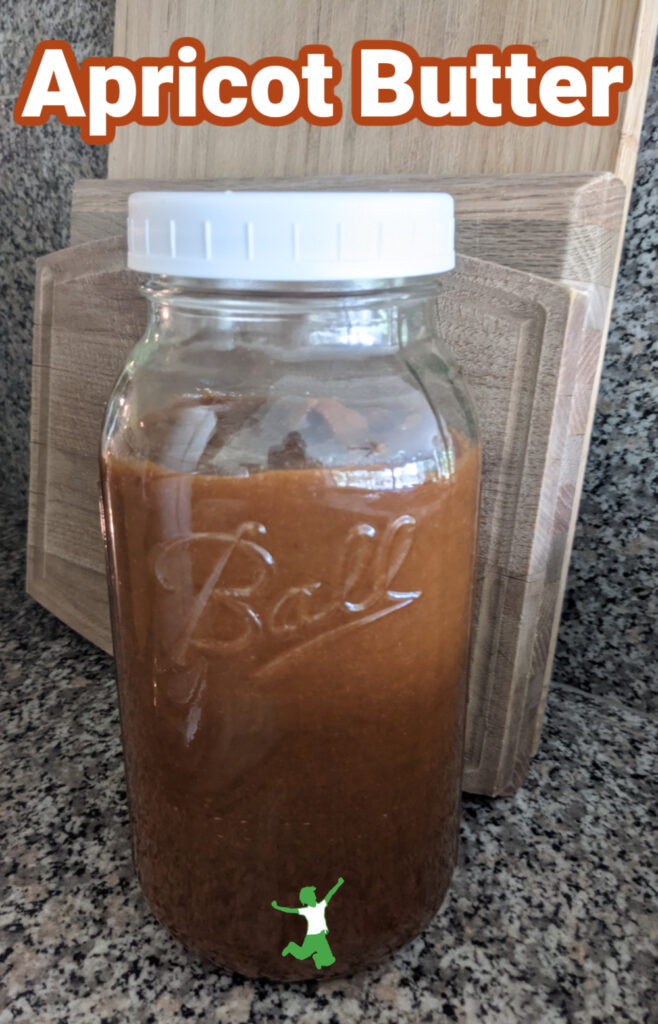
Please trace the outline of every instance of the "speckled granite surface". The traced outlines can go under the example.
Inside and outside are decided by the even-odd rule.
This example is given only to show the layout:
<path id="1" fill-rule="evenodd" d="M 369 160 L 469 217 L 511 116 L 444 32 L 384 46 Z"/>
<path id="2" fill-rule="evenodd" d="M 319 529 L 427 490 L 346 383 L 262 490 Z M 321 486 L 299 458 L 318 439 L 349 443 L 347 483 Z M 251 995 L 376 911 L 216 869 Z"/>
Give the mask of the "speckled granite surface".
<path id="1" fill-rule="evenodd" d="M 648 100 L 596 415 L 570 569 L 553 676 L 555 681 L 566 681 L 592 693 L 606 695 L 639 709 L 658 712 L 658 135 L 658 58 L 657 54 Z"/>
<path id="2" fill-rule="evenodd" d="M 526 785 L 511 799 L 468 798 L 465 802 L 460 866 L 444 908 L 427 931 L 381 967 L 351 979 L 293 985 L 252 982 L 225 975 L 193 958 L 155 922 L 139 892 L 130 860 L 128 826 L 111 660 L 80 639 L 23 594 L 23 513 L 13 516 L 0 553 L 0 663 L 3 711 L 0 834 L 5 835 L 5 873 L 0 914 L 5 989 L 0 996 L 0 1023 L 58 1024 L 201 1021 L 230 1023 L 292 1021 L 298 1024 L 387 1024 L 456 1021 L 466 1024 L 601 1024 L 658 1021 L 658 880 L 652 867 L 655 830 L 650 811 L 656 800 L 658 722 L 636 712 L 572 689 L 555 689 L 551 699 L 543 743 Z"/>
<path id="3" fill-rule="evenodd" d="M 90 56 L 111 54 L 115 0 L 0 0 L 0 490 L 9 486 L 26 500 L 29 462 L 29 426 L 33 297 L 36 257 L 68 245 L 72 183 L 79 178 L 106 176 L 107 149 L 83 144 L 78 129 L 64 126 L 52 118 L 43 126 L 23 128 L 13 122 L 13 107 L 36 44 L 46 38 L 64 39 L 70 42 L 78 61 Z"/>

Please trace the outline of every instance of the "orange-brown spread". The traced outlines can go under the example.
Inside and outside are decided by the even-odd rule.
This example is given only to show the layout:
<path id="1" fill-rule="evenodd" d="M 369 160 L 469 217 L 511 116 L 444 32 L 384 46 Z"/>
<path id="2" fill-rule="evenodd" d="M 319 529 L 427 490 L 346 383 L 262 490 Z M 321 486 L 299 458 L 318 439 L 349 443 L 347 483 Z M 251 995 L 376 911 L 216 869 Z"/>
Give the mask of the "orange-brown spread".
<path id="1" fill-rule="evenodd" d="M 479 466 L 479 450 L 463 446 L 448 477 L 411 463 L 400 467 L 274 468 L 242 477 L 172 472 L 155 464 L 108 456 L 103 468 L 106 523 L 114 585 L 114 622 L 121 712 L 137 867 L 145 894 L 158 917 L 190 947 L 245 974 L 284 977 L 317 977 L 315 963 L 280 956 L 288 941 L 303 942 L 306 920 L 275 911 L 271 902 L 297 907 L 302 886 L 316 886 L 319 899 L 341 876 L 345 880 L 326 913 L 335 964 L 323 976 L 373 961 L 413 936 L 436 911 L 453 869 L 458 810 Z M 294 436 L 279 464 L 294 467 Z"/>

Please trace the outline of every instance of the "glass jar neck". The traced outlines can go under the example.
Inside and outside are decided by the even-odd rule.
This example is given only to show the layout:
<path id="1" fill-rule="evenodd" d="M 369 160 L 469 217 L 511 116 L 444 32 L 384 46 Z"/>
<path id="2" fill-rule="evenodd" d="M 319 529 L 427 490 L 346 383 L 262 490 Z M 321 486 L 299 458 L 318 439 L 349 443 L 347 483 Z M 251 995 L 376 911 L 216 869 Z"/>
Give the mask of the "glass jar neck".
<path id="1" fill-rule="evenodd" d="M 329 281 L 258 281 L 231 279 L 194 278 L 166 275 L 151 275 L 143 281 L 142 290 L 147 296 L 165 294 L 172 299 L 176 296 L 198 296 L 216 300 L 224 296 L 240 295 L 252 299 L 290 297 L 299 299 L 308 298 L 330 298 L 339 299 L 357 295 L 390 293 L 394 295 L 404 294 L 431 295 L 436 293 L 442 274 L 397 278 L 370 278 Z"/>
<path id="2" fill-rule="evenodd" d="M 149 278 L 140 288 L 151 305 L 151 324 L 156 325 L 160 339 L 180 339 L 208 329 L 224 347 L 232 337 L 242 344 L 267 341 L 279 347 L 312 347 L 345 345 L 370 348 L 398 346 L 430 329 L 436 317 L 436 298 L 441 284 L 438 275 L 393 280 L 330 282 L 235 282 L 158 276 Z"/>

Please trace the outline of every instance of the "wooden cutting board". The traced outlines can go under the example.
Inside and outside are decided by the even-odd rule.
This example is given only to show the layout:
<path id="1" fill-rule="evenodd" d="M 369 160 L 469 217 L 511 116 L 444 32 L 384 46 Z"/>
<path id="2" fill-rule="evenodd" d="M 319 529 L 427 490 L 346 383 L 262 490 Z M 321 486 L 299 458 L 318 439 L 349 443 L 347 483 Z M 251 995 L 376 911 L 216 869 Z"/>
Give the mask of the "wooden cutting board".
<path id="1" fill-rule="evenodd" d="M 432 179 L 431 187 L 449 189 L 457 198 L 458 248 L 507 259 L 536 270 L 546 265 L 556 276 L 573 272 L 581 278 L 580 288 L 559 287 L 477 261 L 467 261 L 452 281 L 453 346 L 470 378 L 486 435 L 483 528 L 467 747 L 465 788 L 475 792 L 507 792 L 522 781 L 539 732 L 593 406 L 597 371 L 602 349 L 602 324 L 623 208 L 623 187 L 608 175 L 456 179 Z M 108 247 L 81 245 L 40 260 L 35 335 L 32 460 L 28 587 L 33 595 L 80 632 L 109 650 L 110 640 L 101 544 L 98 528 L 96 451 L 102 408 L 125 354 L 143 329 L 145 310 L 126 265 L 121 237 Z M 153 182 L 85 182 L 76 187 L 72 224 L 73 239 L 123 230 L 128 192 Z M 343 181 L 307 180 L 250 184 L 284 187 L 377 187 L 377 180 Z M 551 345 L 558 362 L 542 364 L 548 320 L 543 308 L 562 297 Z M 489 381 L 485 368 L 498 364 L 490 344 L 501 349 L 502 388 Z M 176 182 L 176 187 L 245 187 L 250 182 Z M 430 187 L 428 178 L 379 182 L 389 187 Z M 544 394 L 557 417 L 555 424 L 539 400 Z M 539 445 L 535 461 L 529 460 L 528 445 Z M 537 467 L 552 468 L 545 481 Z M 479 288 L 484 299 L 472 305 Z"/>
<path id="2" fill-rule="evenodd" d="M 251 121 L 226 129 L 206 124 L 191 128 L 168 123 L 147 128 L 136 125 L 120 126 L 109 148 L 109 177 L 207 178 L 220 175 L 255 176 L 366 174 L 479 174 L 611 171 L 631 184 L 655 39 L 658 5 L 654 0 L 484 0 L 414 0 L 222 0 L 116 0 L 114 54 L 132 58 L 166 55 L 176 37 L 195 36 L 203 42 L 208 57 L 235 56 L 250 62 L 273 54 L 294 58 L 303 44 L 329 45 L 343 67 L 343 80 L 336 89 L 345 109 L 341 121 L 333 127 L 312 126 L 302 121 L 274 129 Z M 562 56 L 582 59 L 618 56 L 632 59 L 634 75 L 631 89 L 621 96 L 620 116 L 612 126 L 504 125 L 493 129 L 485 126 L 435 127 L 415 121 L 393 127 L 356 125 L 350 116 L 350 66 L 352 45 L 360 39 L 403 40 L 424 56 L 449 57 L 464 56 L 473 44 L 533 45 L 542 60 Z"/>
<path id="3" fill-rule="evenodd" d="M 601 342 L 601 330 L 587 325 L 604 284 L 574 288 L 477 259 L 462 258 L 457 272 L 448 279 L 443 315 L 453 347 L 471 383 L 485 437 L 482 535 L 472 669 L 465 787 L 473 792 L 509 792 L 523 780 L 540 725 L 552 651 L 552 639 L 563 586 Z M 125 263 L 124 242 L 121 238 L 79 245 L 39 260 L 34 370 L 32 464 L 28 580 L 29 592 L 80 632 L 109 650 L 110 640 L 97 504 L 97 442 L 103 407 L 123 359 L 144 325 L 145 308 Z M 624 192 L 608 175 L 582 180 L 532 180 L 498 181 L 498 215 L 490 181 L 484 189 L 467 180 L 450 186 L 458 195 L 459 224 L 470 223 L 470 246 L 494 248 L 497 218 L 511 258 L 537 264 L 542 246 L 549 246 L 554 269 L 571 266 L 593 281 L 610 280 Z M 103 231 L 124 220 L 127 193 L 142 183 L 101 183 L 88 183 L 76 194 L 73 231 Z M 110 184 L 109 195 L 101 201 L 98 191 Z"/>
<path id="4" fill-rule="evenodd" d="M 606 323 L 619 239 L 622 231 L 625 191 L 622 184 L 610 174 L 591 175 L 530 175 L 455 177 L 407 176 L 246 180 L 180 181 L 166 183 L 168 188 L 394 188 L 407 189 L 442 188 L 456 197 L 457 251 L 574 285 L 587 294 L 587 311 L 581 337 L 567 437 L 559 458 L 561 473 L 549 560 L 558 585 L 543 588 L 530 669 L 506 670 L 502 662 L 488 692 L 490 705 L 509 715 L 504 746 L 496 729 L 479 728 L 486 712 L 489 720 L 494 714 L 479 704 L 479 717 L 472 713 L 467 734 L 466 787 L 472 791 L 491 792 L 513 787 L 525 774 L 526 766 L 539 741 L 554 652 L 603 355 Z M 163 182 L 143 180 L 139 181 L 81 181 L 75 185 L 71 226 L 72 242 L 88 241 L 124 231 L 128 192 L 138 188 L 163 188 Z M 509 704 L 514 679 L 525 678 L 527 700 L 522 710 Z"/>
<path id="5" fill-rule="evenodd" d="M 442 308 L 443 327 L 469 379 L 482 426 L 484 477 L 468 736 L 467 788 L 477 791 L 505 792 L 522 781 L 531 751 L 518 723 L 535 720 L 542 696 L 535 660 L 538 639 L 547 626 L 546 607 L 553 608 L 559 598 L 560 560 L 552 557 L 556 546 L 562 551 L 565 537 L 555 532 L 561 493 L 561 452 L 567 447 L 569 420 L 578 400 L 576 381 L 587 300 L 584 292 L 469 257 L 461 257 L 456 272 L 446 279 Z M 106 650 L 111 650 L 103 556 L 98 514 L 98 439 L 104 406 L 115 378 L 144 323 L 144 301 L 136 292 L 134 275 L 125 270 L 125 244 L 122 237 L 72 247 L 39 260 L 35 333 L 31 494 L 28 548 L 28 591 L 62 619 Z"/>

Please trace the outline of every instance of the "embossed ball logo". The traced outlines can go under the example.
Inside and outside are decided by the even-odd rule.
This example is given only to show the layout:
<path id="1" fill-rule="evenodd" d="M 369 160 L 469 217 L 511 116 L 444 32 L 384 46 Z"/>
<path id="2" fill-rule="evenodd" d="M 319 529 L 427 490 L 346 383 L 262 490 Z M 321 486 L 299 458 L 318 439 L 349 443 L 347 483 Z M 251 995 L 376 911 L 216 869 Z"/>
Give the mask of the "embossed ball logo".
<path id="1" fill-rule="evenodd" d="M 195 533 L 158 543 L 151 553 L 155 576 L 162 591 L 175 593 L 181 564 L 207 565 L 207 573 L 188 607 L 167 652 L 172 662 L 182 668 L 189 666 L 200 656 L 225 657 L 249 651 L 256 655 L 255 675 L 263 674 L 284 663 L 290 654 L 398 611 L 421 597 L 421 590 L 397 590 L 395 580 L 412 544 L 416 523 L 413 516 L 402 514 L 380 529 L 364 521 L 350 527 L 336 562 L 336 570 L 332 580 L 307 579 L 279 590 L 276 586 L 277 566 L 268 544 L 268 529 L 262 522 L 245 522 L 232 532 L 211 532 Z M 276 654 L 265 662 L 258 662 L 258 643 L 267 638 L 279 641 Z M 203 625 L 208 612 L 221 613 L 225 630 L 223 636 Z"/>

